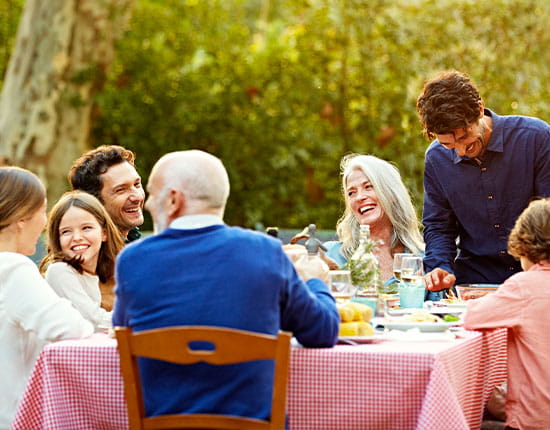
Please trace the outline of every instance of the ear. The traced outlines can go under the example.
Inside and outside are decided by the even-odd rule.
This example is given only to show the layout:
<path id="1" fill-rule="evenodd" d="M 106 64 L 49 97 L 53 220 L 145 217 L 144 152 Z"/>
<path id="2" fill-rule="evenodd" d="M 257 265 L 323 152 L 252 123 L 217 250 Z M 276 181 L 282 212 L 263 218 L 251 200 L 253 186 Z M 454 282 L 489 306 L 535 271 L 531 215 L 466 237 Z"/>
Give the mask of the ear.
<path id="1" fill-rule="evenodd" d="M 483 118 L 484 116 L 484 106 L 482 101 L 479 101 L 478 104 L 480 110 L 480 114 L 479 119 Z"/>
<path id="2" fill-rule="evenodd" d="M 183 194 L 179 191 L 174 189 L 171 189 L 169 194 L 166 200 L 168 218 L 171 220 L 175 219 L 182 215 L 183 211 L 185 207 L 185 198 Z"/>
<path id="3" fill-rule="evenodd" d="M 106 242 L 107 240 L 107 233 L 105 228 L 102 228 L 102 242 Z"/>
<path id="4" fill-rule="evenodd" d="M 17 230 L 20 231 L 24 229 L 27 222 L 27 220 L 25 219 L 21 219 L 17 221 L 14 224 Z"/>

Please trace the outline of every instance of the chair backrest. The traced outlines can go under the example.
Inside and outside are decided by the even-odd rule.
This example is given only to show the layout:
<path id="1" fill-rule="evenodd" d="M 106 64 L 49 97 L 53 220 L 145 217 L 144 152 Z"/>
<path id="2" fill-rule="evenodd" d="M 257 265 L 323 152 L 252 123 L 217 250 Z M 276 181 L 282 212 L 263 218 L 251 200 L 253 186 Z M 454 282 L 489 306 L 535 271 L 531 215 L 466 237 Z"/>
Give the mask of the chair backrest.
<path id="1" fill-rule="evenodd" d="M 251 429 L 280 430 L 285 428 L 285 413 L 287 380 L 289 364 L 291 334 L 287 332 L 279 332 L 277 336 L 221 327 L 197 326 L 179 326 L 144 331 L 135 333 L 128 327 L 115 327 L 128 414 L 130 430 L 155 429 L 199 428 L 216 429 Z M 175 414 L 145 417 L 141 383 L 137 357 L 145 357 L 184 365 L 203 362 L 215 365 L 221 365 L 260 360 L 274 360 L 274 369 L 273 392 L 270 419 L 266 421 L 254 418 L 209 414 Z M 189 342 L 204 341 L 214 345 L 214 350 L 199 350 L 189 348 Z"/>

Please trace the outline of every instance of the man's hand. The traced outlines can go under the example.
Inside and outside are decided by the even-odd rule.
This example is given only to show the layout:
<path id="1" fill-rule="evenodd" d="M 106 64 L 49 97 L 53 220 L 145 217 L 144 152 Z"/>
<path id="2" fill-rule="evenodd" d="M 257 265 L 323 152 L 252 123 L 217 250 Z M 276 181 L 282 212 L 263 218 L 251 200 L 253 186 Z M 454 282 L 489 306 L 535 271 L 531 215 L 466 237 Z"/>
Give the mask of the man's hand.
<path id="1" fill-rule="evenodd" d="M 303 245 L 299 244 L 286 244 L 282 246 L 284 251 L 294 264 L 303 256 L 307 255 L 307 253 L 306 249 Z"/>
<path id="2" fill-rule="evenodd" d="M 299 260 L 299 258 L 307 254 L 305 246 L 298 244 L 283 244 L 283 249 L 289 258 L 295 263 Z M 319 254 L 321 258 L 328 266 L 330 270 L 339 270 L 339 265 L 333 259 L 327 256 L 324 251 L 320 250 Z"/>
<path id="3" fill-rule="evenodd" d="M 436 268 L 426 275 L 425 276 L 426 289 L 437 292 L 442 290 L 451 288 L 454 284 L 457 278 L 452 274 L 440 268 Z"/>
<path id="4" fill-rule="evenodd" d="M 322 280 L 326 283 L 328 283 L 328 275 L 329 269 L 326 263 L 320 258 L 305 258 L 300 260 L 294 264 L 298 274 L 304 282 L 312 278 L 318 278 Z"/>

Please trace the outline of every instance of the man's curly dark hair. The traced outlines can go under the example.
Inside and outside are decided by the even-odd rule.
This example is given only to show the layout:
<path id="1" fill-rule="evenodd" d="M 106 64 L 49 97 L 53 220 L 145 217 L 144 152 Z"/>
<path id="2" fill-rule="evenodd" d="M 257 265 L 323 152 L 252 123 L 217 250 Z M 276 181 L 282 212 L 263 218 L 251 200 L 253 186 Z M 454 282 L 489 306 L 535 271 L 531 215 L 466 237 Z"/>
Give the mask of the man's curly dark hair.
<path id="1" fill-rule="evenodd" d="M 423 90 L 417 100 L 416 109 L 425 134 L 429 139 L 434 139 L 436 134 L 450 134 L 452 130 L 466 128 L 480 117 L 480 104 L 482 100 L 475 85 L 466 74 L 452 70 L 440 72 L 431 79 L 425 83 Z"/>
<path id="2" fill-rule="evenodd" d="M 69 172 L 68 177 L 70 183 L 73 190 L 81 190 L 93 195 L 104 204 L 101 194 L 103 183 L 101 175 L 105 173 L 111 166 L 127 162 L 134 166 L 135 154 L 129 150 L 117 145 L 103 145 L 84 154 L 76 160 Z"/>

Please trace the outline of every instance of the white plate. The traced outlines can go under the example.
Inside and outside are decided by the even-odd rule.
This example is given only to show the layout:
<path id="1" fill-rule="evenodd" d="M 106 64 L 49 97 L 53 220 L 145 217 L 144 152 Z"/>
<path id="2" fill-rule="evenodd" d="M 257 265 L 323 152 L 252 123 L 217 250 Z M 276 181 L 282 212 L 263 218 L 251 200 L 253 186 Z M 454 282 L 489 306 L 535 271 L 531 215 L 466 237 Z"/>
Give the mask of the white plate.
<path id="1" fill-rule="evenodd" d="M 425 309 L 421 308 L 402 308 L 398 307 L 400 308 L 394 308 L 389 310 L 390 315 L 405 315 L 423 311 L 427 311 Z"/>
<path id="2" fill-rule="evenodd" d="M 338 343 L 342 344 L 365 343 L 370 343 L 382 340 L 386 338 L 386 335 L 383 333 L 376 333 L 372 336 L 338 336 Z"/>
<path id="3" fill-rule="evenodd" d="M 387 320 L 382 323 L 387 329 L 394 330 L 407 330 L 417 328 L 422 332 L 442 332 L 453 326 L 460 324 L 460 321 L 448 322 L 422 322 L 400 321 L 396 320 L 388 321 Z"/>
<path id="4" fill-rule="evenodd" d="M 440 307 L 457 308 L 463 308 L 465 311 L 466 305 L 466 303 L 464 302 L 455 302 L 457 303 L 442 301 L 433 302 L 435 306 L 431 309 L 434 309 L 437 305 L 437 307 L 442 306 Z"/>
<path id="5" fill-rule="evenodd" d="M 456 315 L 465 312 L 466 308 L 466 306 L 459 306 L 461 307 L 455 306 L 448 306 L 442 305 L 444 306 L 432 306 L 429 311 L 431 313 L 437 315 L 451 314 Z"/>

